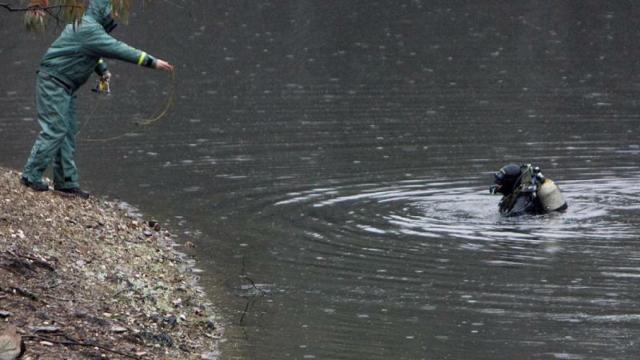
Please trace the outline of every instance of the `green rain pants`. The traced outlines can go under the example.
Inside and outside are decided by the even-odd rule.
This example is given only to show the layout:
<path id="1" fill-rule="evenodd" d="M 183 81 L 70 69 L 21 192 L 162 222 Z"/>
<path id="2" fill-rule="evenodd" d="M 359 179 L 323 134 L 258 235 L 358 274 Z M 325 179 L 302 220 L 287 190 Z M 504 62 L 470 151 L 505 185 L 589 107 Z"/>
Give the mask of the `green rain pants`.
<path id="1" fill-rule="evenodd" d="M 75 137 L 76 133 L 75 106 L 76 95 L 60 81 L 47 74 L 40 72 L 37 79 L 36 92 L 36 101 L 38 121 L 42 129 L 34 144 L 22 175 L 32 182 L 41 182 L 43 174 L 53 161 L 54 187 L 58 189 L 79 188 L 79 176 L 74 159 L 75 153 Z"/>

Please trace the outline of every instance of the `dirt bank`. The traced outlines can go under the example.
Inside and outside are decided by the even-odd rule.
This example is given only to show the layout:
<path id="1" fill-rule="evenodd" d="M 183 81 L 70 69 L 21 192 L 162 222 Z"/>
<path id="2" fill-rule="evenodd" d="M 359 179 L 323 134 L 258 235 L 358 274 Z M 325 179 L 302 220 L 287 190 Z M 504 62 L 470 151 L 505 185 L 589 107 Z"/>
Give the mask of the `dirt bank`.
<path id="1" fill-rule="evenodd" d="M 216 359 L 217 343 L 222 331 L 216 323 L 212 309 L 192 272 L 193 261 L 173 249 L 174 236 L 154 222 L 131 214 L 118 203 L 94 198 L 87 200 L 65 197 L 52 192 L 36 193 L 19 184 L 17 172 L 0 168 L 0 332 L 14 324 L 25 345 L 24 359 L 90 359 L 95 358 L 126 359 Z"/>

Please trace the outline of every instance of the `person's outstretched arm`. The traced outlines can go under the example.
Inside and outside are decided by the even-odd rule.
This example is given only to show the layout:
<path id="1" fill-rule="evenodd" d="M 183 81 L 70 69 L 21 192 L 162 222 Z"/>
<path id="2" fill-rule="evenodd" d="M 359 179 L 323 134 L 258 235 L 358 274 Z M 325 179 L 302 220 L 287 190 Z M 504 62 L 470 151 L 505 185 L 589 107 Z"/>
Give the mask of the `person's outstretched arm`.
<path id="1" fill-rule="evenodd" d="M 103 58 L 111 58 L 133 63 L 138 65 L 166 71 L 172 71 L 173 67 L 170 63 L 152 56 L 141 50 L 132 47 L 112 37 L 104 31 L 93 31 L 88 33 L 82 49 L 92 56 Z"/>

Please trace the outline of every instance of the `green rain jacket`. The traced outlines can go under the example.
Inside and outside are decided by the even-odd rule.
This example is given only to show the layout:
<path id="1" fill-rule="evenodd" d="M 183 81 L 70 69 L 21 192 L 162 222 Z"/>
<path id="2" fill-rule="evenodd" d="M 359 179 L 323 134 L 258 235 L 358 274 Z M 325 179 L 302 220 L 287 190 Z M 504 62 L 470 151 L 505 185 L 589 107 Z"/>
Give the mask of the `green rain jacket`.
<path id="1" fill-rule="evenodd" d="M 58 79 L 72 92 L 76 90 L 86 82 L 95 70 L 100 76 L 106 72 L 106 66 L 101 58 L 113 58 L 148 67 L 154 67 L 156 59 L 143 51 L 133 48 L 122 42 L 115 39 L 106 32 L 105 27 L 109 22 L 112 9 L 111 0 L 91 0 L 86 12 L 79 23 L 67 25 L 61 35 L 51 46 L 42 59 L 39 71 L 50 75 Z"/>

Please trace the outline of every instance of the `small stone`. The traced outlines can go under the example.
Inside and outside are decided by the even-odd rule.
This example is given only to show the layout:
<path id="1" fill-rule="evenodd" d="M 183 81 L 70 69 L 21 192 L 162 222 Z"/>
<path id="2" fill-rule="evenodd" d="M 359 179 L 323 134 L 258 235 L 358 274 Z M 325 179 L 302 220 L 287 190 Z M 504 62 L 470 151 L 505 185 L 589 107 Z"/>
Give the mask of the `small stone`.
<path id="1" fill-rule="evenodd" d="M 162 320 L 166 323 L 172 326 L 174 326 L 178 323 L 177 318 L 176 316 L 171 314 L 164 317 Z"/>
<path id="2" fill-rule="evenodd" d="M 0 334 L 0 360 L 13 360 L 18 358 L 22 352 L 22 340 L 21 336 L 17 334 L 17 330 L 14 325 L 10 325 L 6 328 Z"/>
<path id="3" fill-rule="evenodd" d="M 160 231 L 161 230 L 161 226 L 159 222 L 155 220 L 151 220 L 148 222 L 148 226 L 154 230 L 156 231 Z"/>
<path id="4" fill-rule="evenodd" d="M 53 346 L 54 344 L 48 341 L 40 341 L 41 346 L 42 345 L 49 346 Z"/>
<path id="5" fill-rule="evenodd" d="M 201 354 L 201 359 L 204 360 L 214 360 L 218 359 L 218 353 L 212 352 L 207 352 L 209 353 L 205 353 Z"/>
<path id="6" fill-rule="evenodd" d="M 146 236 L 149 237 L 153 235 L 154 234 L 150 231 L 148 230 L 146 230 L 142 233 Z"/>
<path id="7" fill-rule="evenodd" d="M 53 333 L 60 332 L 61 330 L 61 328 L 57 326 L 42 326 L 38 327 L 32 327 L 30 328 L 33 332 L 38 333 Z"/>
<path id="8" fill-rule="evenodd" d="M 11 312 L 7 311 L 0 311 L 0 318 L 7 318 L 13 315 Z"/>
<path id="9" fill-rule="evenodd" d="M 120 326 L 114 326 L 116 325 L 112 326 L 110 331 L 114 333 L 123 333 L 128 331 L 128 329 L 124 327 Z"/>

